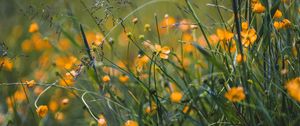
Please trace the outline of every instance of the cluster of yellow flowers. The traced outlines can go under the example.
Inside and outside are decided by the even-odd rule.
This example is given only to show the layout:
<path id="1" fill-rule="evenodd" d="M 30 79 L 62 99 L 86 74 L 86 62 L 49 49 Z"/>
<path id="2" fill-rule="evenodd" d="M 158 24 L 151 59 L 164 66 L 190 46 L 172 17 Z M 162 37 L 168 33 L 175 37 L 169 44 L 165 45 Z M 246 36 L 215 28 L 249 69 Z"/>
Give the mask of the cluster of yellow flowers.
<path id="1" fill-rule="evenodd" d="M 253 28 L 249 28 L 249 26 L 248 22 L 243 22 L 242 25 L 241 38 L 242 36 L 242 43 L 244 47 L 248 47 L 252 45 L 256 40 L 257 39 L 256 30 Z"/>
<path id="2" fill-rule="evenodd" d="M 273 25 L 275 29 L 280 30 L 278 29 L 286 28 L 291 26 L 291 22 L 287 19 L 281 19 L 282 17 L 282 12 L 280 10 L 276 10 L 275 14 L 274 14 L 273 18 L 277 20 L 275 21 L 274 21 Z"/>

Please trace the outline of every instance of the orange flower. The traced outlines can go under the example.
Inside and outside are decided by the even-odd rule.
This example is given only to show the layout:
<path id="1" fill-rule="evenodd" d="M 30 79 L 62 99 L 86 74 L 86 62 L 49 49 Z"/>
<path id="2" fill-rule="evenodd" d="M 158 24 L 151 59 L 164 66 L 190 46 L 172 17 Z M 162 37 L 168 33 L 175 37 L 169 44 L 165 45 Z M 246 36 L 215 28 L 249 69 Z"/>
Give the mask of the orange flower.
<path id="1" fill-rule="evenodd" d="M 159 45 L 155 44 L 154 46 L 155 50 L 155 52 L 159 54 L 160 58 L 164 59 L 168 59 L 168 55 L 170 52 L 170 48 L 166 46 L 162 47 Z"/>
<path id="2" fill-rule="evenodd" d="M 280 10 L 276 10 L 275 14 L 274 14 L 273 18 L 281 18 L 282 16 L 282 12 Z"/>
<path id="3" fill-rule="evenodd" d="M 183 32 L 188 31 L 190 28 L 190 24 L 191 24 L 189 20 L 185 19 L 184 19 L 180 21 L 179 24 L 179 29 Z"/>
<path id="4" fill-rule="evenodd" d="M 274 21 L 273 25 L 276 30 L 281 29 L 283 26 L 282 22 Z"/>
<path id="5" fill-rule="evenodd" d="M 64 118 L 64 113 L 60 112 L 56 112 L 54 116 L 56 116 L 54 118 L 59 121 L 60 121 L 64 120 L 65 116 Z"/>
<path id="6" fill-rule="evenodd" d="M 29 27 L 28 32 L 33 33 L 33 32 L 37 32 L 39 29 L 39 27 L 37 23 L 35 22 L 33 22 Z"/>
<path id="7" fill-rule="evenodd" d="M 218 29 L 217 28 L 216 33 L 220 41 L 228 41 L 232 39 L 234 35 L 232 32 L 228 31 L 225 29 Z"/>
<path id="8" fill-rule="evenodd" d="M 183 109 L 182 112 L 186 114 L 190 108 L 187 104 L 186 107 L 185 105 Z"/>
<path id="9" fill-rule="evenodd" d="M 242 22 L 242 31 L 247 30 L 248 30 L 249 26 L 248 22 Z"/>
<path id="10" fill-rule="evenodd" d="M 141 72 L 143 68 L 145 65 L 146 64 L 149 62 L 149 58 L 147 56 L 143 55 L 144 56 L 139 56 L 136 61 L 136 68 L 138 72 Z"/>
<path id="11" fill-rule="evenodd" d="M 225 99 L 226 97 L 229 101 L 233 102 L 237 102 L 241 101 L 245 99 L 245 95 L 244 92 L 243 87 L 232 87 L 229 91 L 225 93 Z"/>
<path id="12" fill-rule="evenodd" d="M 170 16 L 166 15 L 164 19 L 160 22 L 159 27 L 160 29 L 159 30 L 160 34 L 166 34 L 167 33 L 167 29 L 170 29 L 168 28 L 173 27 L 176 22 L 176 19 Z"/>
<path id="13" fill-rule="evenodd" d="M 32 87 L 37 83 L 33 80 L 29 80 L 31 81 L 25 81 L 25 83 L 26 83 L 28 87 Z"/>
<path id="14" fill-rule="evenodd" d="M 291 22 L 287 19 L 284 19 L 282 20 L 283 24 L 284 27 L 288 27 L 291 26 Z"/>
<path id="15" fill-rule="evenodd" d="M 107 75 L 106 75 L 102 77 L 102 81 L 105 83 L 109 83 L 110 81 L 110 77 Z"/>
<path id="16" fill-rule="evenodd" d="M 300 77 L 296 77 L 298 78 L 295 78 L 289 81 L 285 84 L 285 88 L 286 88 L 289 95 L 294 99 L 299 102 L 300 102 L 300 92 L 299 94 L 300 90 Z"/>
<path id="17" fill-rule="evenodd" d="M 59 84 L 62 86 L 73 86 L 75 81 L 74 80 L 74 75 L 70 74 L 71 73 L 66 73 L 64 77 L 60 80 Z"/>
<path id="18" fill-rule="evenodd" d="M 98 126 L 107 126 L 107 123 L 105 118 L 102 114 L 98 116 L 100 117 L 99 118 L 97 122 L 98 122 Z"/>
<path id="19" fill-rule="evenodd" d="M 13 62 L 11 60 L 7 58 L 2 58 L 4 59 L 0 59 L 0 68 L 3 67 L 4 69 L 8 71 L 12 71 L 13 67 Z"/>
<path id="20" fill-rule="evenodd" d="M 119 77 L 119 81 L 123 84 L 128 82 L 129 78 L 127 75 L 122 75 L 120 76 Z"/>
<path id="21" fill-rule="evenodd" d="M 157 108 L 156 103 L 152 102 L 151 101 L 151 105 L 152 106 L 148 105 L 147 106 L 145 109 L 145 113 L 150 114 L 150 115 L 155 113 Z"/>
<path id="22" fill-rule="evenodd" d="M 248 47 L 250 45 L 251 45 L 256 41 L 257 37 L 255 29 L 248 29 L 250 30 L 245 30 L 241 32 L 242 40 L 242 42 L 243 46 Z"/>
<path id="23" fill-rule="evenodd" d="M 26 95 L 24 91 L 22 90 L 24 89 L 18 89 L 14 94 L 14 99 L 18 102 L 24 102 L 22 101 L 26 100 Z"/>
<path id="24" fill-rule="evenodd" d="M 46 105 L 43 105 L 39 106 L 36 110 L 37 114 L 42 118 L 46 116 L 48 112 L 48 107 Z"/>
<path id="25" fill-rule="evenodd" d="M 184 95 L 180 92 L 174 91 L 176 92 L 172 92 L 170 96 L 170 100 L 175 103 L 179 103 L 181 100 L 183 96 Z"/>
<path id="26" fill-rule="evenodd" d="M 133 120 L 129 120 L 125 122 L 124 126 L 139 126 L 137 122 Z"/>
<path id="27" fill-rule="evenodd" d="M 255 3 L 252 8 L 252 11 L 255 13 L 263 13 L 265 10 L 265 8 L 261 3 L 257 2 L 259 3 Z"/>
<path id="28" fill-rule="evenodd" d="M 53 100 L 50 100 L 48 104 L 50 111 L 54 112 L 58 109 L 58 105 L 57 101 Z"/>
<path id="29" fill-rule="evenodd" d="M 239 64 L 241 64 L 241 63 L 246 61 L 246 55 L 244 53 L 243 57 L 241 54 L 237 54 L 236 58 L 236 62 Z"/>
<path id="30" fill-rule="evenodd" d="M 32 50 L 32 46 L 33 42 L 32 44 L 31 40 L 27 40 L 29 39 L 25 40 L 22 42 L 21 48 L 22 46 L 22 51 L 24 52 L 28 52 Z"/>

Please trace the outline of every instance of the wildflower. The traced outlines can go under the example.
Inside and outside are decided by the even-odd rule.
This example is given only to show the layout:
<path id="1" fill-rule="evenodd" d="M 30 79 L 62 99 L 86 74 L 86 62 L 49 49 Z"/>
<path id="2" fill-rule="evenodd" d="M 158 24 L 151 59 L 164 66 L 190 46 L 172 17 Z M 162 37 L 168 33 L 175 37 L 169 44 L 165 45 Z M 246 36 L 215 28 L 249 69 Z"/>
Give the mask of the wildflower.
<path id="1" fill-rule="evenodd" d="M 126 34 L 128 38 L 132 38 L 133 34 L 130 32 L 129 32 Z"/>
<path id="2" fill-rule="evenodd" d="M 28 32 L 33 33 L 33 32 L 37 32 L 39 29 L 39 27 L 37 23 L 35 22 L 33 22 L 29 27 Z"/>
<path id="3" fill-rule="evenodd" d="M 130 120 L 126 121 L 127 122 L 123 125 L 126 126 L 139 126 L 137 122 L 133 120 Z"/>
<path id="4" fill-rule="evenodd" d="M 159 45 L 156 44 L 154 45 L 155 51 L 158 55 L 159 53 L 160 58 L 164 59 L 168 59 L 168 55 L 170 52 L 170 48 L 166 46 L 162 47 Z"/>
<path id="5" fill-rule="evenodd" d="M 228 41 L 232 39 L 234 35 L 232 32 L 228 31 L 225 29 L 218 29 L 217 28 L 216 33 L 220 41 Z"/>
<path id="6" fill-rule="evenodd" d="M 29 80 L 31 81 L 25 81 L 25 83 L 26 83 L 28 87 L 32 87 L 37 83 L 33 80 Z"/>
<path id="7" fill-rule="evenodd" d="M 152 114 L 156 112 L 157 107 L 155 103 L 153 102 L 151 102 L 151 107 L 149 104 L 145 109 L 145 113 L 150 114 Z"/>
<path id="8" fill-rule="evenodd" d="M 59 84 L 62 86 L 73 86 L 75 81 L 74 80 L 74 75 L 70 74 L 71 73 L 66 73 L 64 77 L 60 80 Z"/>
<path id="9" fill-rule="evenodd" d="M 252 11 L 255 13 L 263 13 L 265 11 L 265 7 L 260 3 L 258 2 L 254 4 L 252 8 Z"/>
<path id="10" fill-rule="evenodd" d="M 291 22 L 287 19 L 283 19 L 283 21 L 282 19 L 283 25 L 285 28 L 291 26 Z"/>
<path id="11" fill-rule="evenodd" d="M 132 23 L 136 24 L 138 21 L 138 17 L 137 19 L 136 17 L 132 19 Z"/>
<path id="12" fill-rule="evenodd" d="M 25 92 L 21 89 L 18 89 L 14 94 L 14 99 L 18 102 L 24 102 L 22 101 L 26 100 L 26 96 Z"/>
<path id="13" fill-rule="evenodd" d="M 294 99 L 299 102 L 300 102 L 300 92 L 299 94 L 300 90 L 300 77 L 296 77 L 298 78 L 295 78 L 289 81 L 285 84 L 285 88 L 286 88 L 289 95 Z"/>
<path id="14" fill-rule="evenodd" d="M 176 19 L 175 18 L 170 16 L 166 14 L 163 20 L 160 22 L 159 27 L 160 28 L 159 31 L 160 34 L 166 34 L 169 28 L 175 25 L 173 24 L 176 24 Z"/>
<path id="15" fill-rule="evenodd" d="M 250 45 L 251 45 L 256 41 L 257 37 L 255 29 L 248 29 L 250 30 L 245 30 L 241 32 L 242 40 L 242 42 L 243 46 L 248 47 Z"/>
<path id="16" fill-rule="evenodd" d="M 235 87 L 231 88 L 227 93 L 226 91 L 225 96 L 229 101 L 233 102 L 237 102 L 241 101 L 245 99 L 245 95 L 244 92 L 243 87 Z"/>
<path id="17" fill-rule="evenodd" d="M 186 105 L 186 107 L 185 105 L 182 111 L 183 113 L 187 113 L 190 108 L 190 107 Z"/>
<path id="18" fill-rule="evenodd" d="M 172 92 L 170 96 L 171 101 L 175 103 L 179 103 L 181 100 L 183 96 L 181 92 L 180 92 L 174 91 L 176 92 Z"/>
<path id="19" fill-rule="evenodd" d="M 56 112 L 54 116 L 55 119 L 59 121 L 65 120 L 64 119 L 64 114 L 61 112 Z"/>
<path id="20" fill-rule="evenodd" d="M 65 98 L 61 101 L 62 105 L 67 106 L 65 105 L 69 104 L 69 99 L 67 98 Z"/>
<path id="21" fill-rule="evenodd" d="M 105 83 L 109 83 L 110 81 L 110 77 L 107 75 L 106 75 L 102 77 L 102 81 Z"/>
<path id="22" fill-rule="evenodd" d="M 281 29 L 283 26 L 282 22 L 276 21 L 274 21 L 273 25 L 276 30 Z"/>
<path id="23" fill-rule="evenodd" d="M 143 55 L 144 56 L 139 56 L 136 62 L 136 67 L 138 72 L 141 72 L 143 68 L 143 66 L 149 62 L 149 58 L 147 56 Z"/>
<path id="24" fill-rule="evenodd" d="M 24 52 L 28 52 L 32 50 L 32 46 L 33 42 L 32 44 L 31 40 L 27 39 L 23 41 L 21 46 L 22 48 L 23 53 Z"/>
<path id="25" fill-rule="evenodd" d="M 54 100 L 50 100 L 48 104 L 49 108 L 51 112 L 55 112 L 58 108 L 58 104 L 57 101 Z"/>
<path id="26" fill-rule="evenodd" d="M 122 75 L 120 76 L 119 77 L 119 81 L 124 84 L 125 83 L 127 83 L 129 79 L 130 78 L 126 75 Z"/>
<path id="27" fill-rule="evenodd" d="M 246 55 L 241 56 L 243 55 L 240 54 L 237 54 L 236 59 L 236 61 L 238 64 L 242 64 L 241 63 L 246 61 Z"/>
<path id="28" fill-rule="evenodd" d="M 37 114 L 42 118 L 46 116 L 48 112 L 48 107 L 46 105 L 43 105 L 39 106 L 36 110 Z"/>
<path id="29" fill-rule="evenodd" d="M 183 19 L 183 20 L 179 22 L 179 29 L 183 32 L 185 32 L 189 30 L 190 28 L 190 24 L 189 26 L 190 23 L 191 22 L 185 19 Z"/>
<path id="30" fill-rule="evenodd" d="M 107 126 L 107 123 L 105 118 L 102 114 L 98 116 L 100 117 L 99 118 L 97 122 L 98 122 L 98 126 Z"/>
<path id="31" fill-rule="evenodd" d="M 150 24 L 145 24 L 144 27 L 144 31 L 149 31 L 147 32 L 151 31 L 151 27 Z"/>
<path id="32" fill-rule="evenodd" d="M 274 14 L 273 18 L 281 18 L 282 16 L 282 12 L 280 10 L 276 10 L 275 14 Z"/>
<path id="33" fill-rule="evenodd" d="M 3 68 L 8 71 L 12 71 L 13 67 L 13 63 L 10 59 L 6 58 L 2 59 L 0 59 L 0 68 Z"/>
<path id="34" fill-rule="evenodd" d="M 249 27 L 248 22 L 242 22 L 242 31 L 247 30 L 248 30 Z"/>

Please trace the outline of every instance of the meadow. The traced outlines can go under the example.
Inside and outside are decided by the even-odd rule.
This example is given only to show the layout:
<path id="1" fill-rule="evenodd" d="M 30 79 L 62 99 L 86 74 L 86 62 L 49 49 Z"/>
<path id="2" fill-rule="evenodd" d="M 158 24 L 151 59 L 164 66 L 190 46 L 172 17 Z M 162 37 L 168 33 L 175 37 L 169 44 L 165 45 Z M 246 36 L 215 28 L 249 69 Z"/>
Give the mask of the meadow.
<path id="1" fill-rule="evenodd" d="M 163 126 L 225 126 L 229 125 L 256 126 L 300 126 L 300 77 L 300 0 L 294 0 L 71 0 L 27 0 L 23 1 L 13 0 L 0 0 L 0 126 L 7 126 L 150 126 L 154 125 Z"/>

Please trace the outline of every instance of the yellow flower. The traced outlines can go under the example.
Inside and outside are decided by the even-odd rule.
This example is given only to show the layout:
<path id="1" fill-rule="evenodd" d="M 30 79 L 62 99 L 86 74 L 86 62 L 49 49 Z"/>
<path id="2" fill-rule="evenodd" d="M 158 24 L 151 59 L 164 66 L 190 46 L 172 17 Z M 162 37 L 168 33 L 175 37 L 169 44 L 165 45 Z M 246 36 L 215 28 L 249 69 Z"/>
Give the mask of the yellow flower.
<path id="1" fill-rule="evenodd" d="M 54 112 L 58 109 L 58 105 L 57 101 L 53 100 L 50 100 L 48 104 L 50 111 Z"/>
<path id="2" fill-rule="evenodd" d="M 190 108 L 187 104 L 186 107 L 185 105 L 183 109 L 182 112 L 186 114 Z"/>
<path id="3" fill-rule="evenodd" d="M 299 102 L 300 102 L 300 77 L 296 77 L 298 78 L 295 78 L 289 81 L 285 84 L 285 88 L 286 88 L 289 95 L 294 99 Z"/>
<path id="4" fill-rule="evenodd" d="M 25 90 L 18 89 L 14 94 L 14 99 L 18 102 L 24 102 L 22 101 L 26 100 L 26 95 L 24 91 Z"/>
<path id="5" fill-rule="evenodd" d="M 149 104 L 145 109 L 145 113 L 150 114 L 150 115 L 155 113 L 157 108 L 156 104 L 153 102 L 151 102 L 151 107 Z"/>
<path id="6" fill-rule="evenodd" d="M 252 8 L 252 11 L 256 13 L 263 13 L 265 10 L 265 8 L 261 3 L 257 2 L 259 3 L 255 3 Z"/>
<path id="7" fill-rule="evenodd" d="M 217 28 L 216 33 L 220 41 L 228 41 L 232 39 L 234 35 L 232 32 L 228 31 L 225 29 L 218 29 Z"/>
<path id="8" fill-rule="evenodd" d="M 248 30 L 249 27 L 248 22 L 242 22 L 242 31 L 247 30 Z"/>
<path id="9" fill-rule="evenodd" d="M 233 102 L 237 102 L 241 101 L 245 99 L 245 95 L 244 92 L 243 87 L 232 87 L 229 91 L 225 93 L 225 99 L 226 97 L 229 101 Z"/>
<path id="10" fill-rule="evenodd" d="M 241 54 L 237 54 L 236 58 L 236 62 L 239 64 L 241 64 L 241 63 L 246 61 L 246 55 L 244 53 L 243 57 Z"/>
<path id="11" fill-rule="evenodd" d="M 170 100 L 175 103 L 179 103 L 181 100 L 183 96 L 184 95 L 180 92 L 174 91 L 176 92 L 172 92 L 170 96 Z"/>
<path id="12" fill-rule="evenodd" d="M 127 75 L 122 75 L 120 76 L 119 77 L 119 81 L 123 84 L 128 82 L 129 78 Z"/>
<path id="13" fill-rule="evenodd" d="M 283 19 L 282 21 L 283 25 L 285 28 L 291 26 L 291 22 L 287 19 Z"/>
<path id="14" fill-rule="evenodd" d="M 75 81 L 74 80 L 74 75 L 70 74 L 71 73 L 66 73 L 65 76 L 63 76 L 62 80 L 61 78 L 59 84 L 62 86 L 73 86 Z"/>
<path id="15" fill-rule="evenodd" d="M 276 10 L 275 14 L 274 14 L 273 18 L 281 18 L 282 16 L 282 12 L 280 10 Z"/>
<path id="16" fill-rule="evenodd" d="M 276 30 L 281 29 L 283 26 L 282 22 L 274 21 L 273 25 Z"/>
<path id="17" fill-rule="evenodd" d="M 102 81 L 105 83 L 109 83 L 110 81 L 110 77 L 107 75 L 106 75 L 102 77 Z"/>
<path id="18" fill-rule="evenodd" d="M 56 112 L 54 116 L 56 116 L 54 118 L 59 121 L 60 121 L 64 120 L 64 116 L 65 118 L 64 113 L 60 112 Z"/>
<path id="19" fill-rule="evenodd" d="M 145 24 L 144 27 L 144 31 L 149 31 L 147 32 L 151 31 L 151 27 L 150 24 Z"/>
<path id="20" fill-rule="evenodd" d="M 162 47 L 159 45 L 155 44 L 154 46 L 155 50 L 155 52 L 159 54 L 160 58 L 164 59 L 168 59 L 168 55 L 170 52 L 170 48 L 166 46 Z"/>
<path id="21" fill-rule="evenodd" d="M 36 110 L 37 114 L 42 118 L 46 116 L 48 112 L 48 107 L 46 105 L 43 105 L 39 106 Z"/>
<path id="22" fill-rule="evenodd" d="M 139 126 L 137 122 L 133 120 L 129 120 L 125 122 L 124 126 Z"/>
<path id="23" fill-rule="evenodd" d="M 1 59 L 0 57 L 0 68 L 2 68 L 2 66 L 5 70 L 10 71 L 12 71 L 13 67 L 13 63 L 10 59 L 6 58 Z"/>
<path id="24" fill-rule="evenodd" d="M 99 118 L 97 122 L 98 122 L 98 126 L 107 126 L 107 123 L 105 118 L 102 114 L 98 116 L 100 117 Z"/>
<path id="25" fill-rule="evenodd" d="M 256 41 L 257 37 L 255 29 L 248 29 L 250 30 L 245 30 L 241 32 L 242 40 L 242 42 L 243 46 L 248 47 L 250 45 L 251 45 Z"/>
<path id="26" fill-rule="evenodd" d="M 37 83 L 33 80 L 29 80 L 31 81 L 25 81 L 25 83 L 26 83 L 28 87 L 32 87 Z"/>
<path id="27" fill-rule="evenodd" d="M 33 33 L 33 32 L 37 32 L 39 29 L 39 27 L 37 23 L 35 22 L 33 22 L 29 27 L 28 32 Z"/>
<path id="28" fill-rule="evenodd" d="M 145 64 L 147 64 L 149 62 L 149 58 L 147 56 L 143 55 L 144 56 L 139 56 L 137 60 L 136 61 L 136 68 L 138 72 L 141 72 Z"/>

